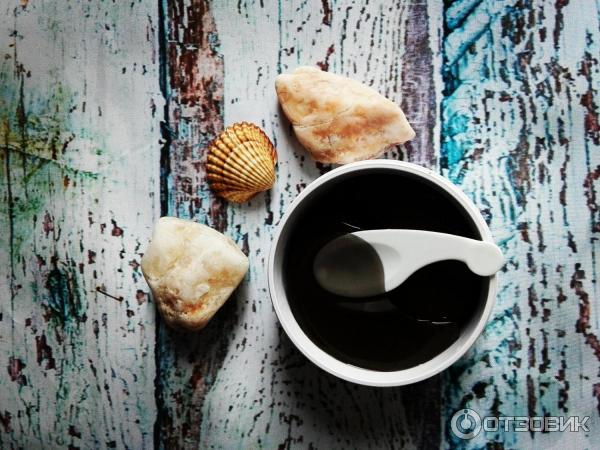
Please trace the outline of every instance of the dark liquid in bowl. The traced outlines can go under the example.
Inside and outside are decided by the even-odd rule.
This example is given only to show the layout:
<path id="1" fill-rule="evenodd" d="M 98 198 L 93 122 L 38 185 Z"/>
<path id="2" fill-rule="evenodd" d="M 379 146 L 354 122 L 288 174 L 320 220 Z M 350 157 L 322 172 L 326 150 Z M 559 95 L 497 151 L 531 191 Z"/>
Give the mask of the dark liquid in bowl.
<path id="1" fill-rule="evenodd" d="M 488 279 L 475 275 L 461 261 L 443 261 L 424 267 L 393 291 L 367 300 L 342 298 L 320 288 L 313 274 L 313 262 L 320 249 L 333 238 L 355 231 L 374 229 L 416 229 L 442 232 L 477 239 L 481 238 L 473 222 L 454 199 L 430 182 L 419 177 L 386 169 L 379 169 L 338 179 L 336 183 L 322 186 L 312 193 L 295 212 L 296 219 L 289 222 L 290 227 L 283 264 L 283 282 L 292 313 L 302 329 L 313 342 L 326 352 L 343 362 L 371 370 L 392 371 L 406 369 L 428 361 L 445 350 L 457 340 L 463 327 L 478 313 L 487 295 Z"/>

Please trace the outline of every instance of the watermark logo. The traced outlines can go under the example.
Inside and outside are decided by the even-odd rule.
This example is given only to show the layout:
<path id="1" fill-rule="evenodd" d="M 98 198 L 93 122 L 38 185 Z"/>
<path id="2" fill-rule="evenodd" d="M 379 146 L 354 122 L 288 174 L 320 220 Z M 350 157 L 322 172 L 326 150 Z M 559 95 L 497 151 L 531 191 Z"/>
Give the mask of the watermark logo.
<path id="1" fill-rule="evenodd" d="M 481 418 L 478 413 L 470 409 L 463 409 L 456 412 L 451 419 L 451 427 L 452 431 L 458 438 L 467 440 L 473 438 L 478 435 L 482 428 Z"/>
<path id="2" fill-rule="evenodd" d="M 500 431 L 511 432 L 578 432 L 580 431 L 589 432 L 589 427 L 587 423 L 591 417 L 568 416 L 570 417 L 560 416 L 534 417 L 516 416 L 485 416 L 482 418 L 478 413 L 471 409 L 465 408 L 457 411 L 451 418 L 451 428 L 452 432 L 456 437 L 466 440 L 472 439 L 478 435 L 482 430 L 485 432 L 496 432 Z"/>

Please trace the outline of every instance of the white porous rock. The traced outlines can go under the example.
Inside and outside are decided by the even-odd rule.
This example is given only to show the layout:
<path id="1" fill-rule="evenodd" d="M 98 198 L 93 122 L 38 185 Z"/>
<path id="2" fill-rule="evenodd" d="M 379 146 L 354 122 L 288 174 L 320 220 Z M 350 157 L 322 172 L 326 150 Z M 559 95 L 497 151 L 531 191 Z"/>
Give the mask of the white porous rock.
<path id="1" fill-rule="evenodd" d="M 162 217 L 156 224 L 150 244 L 141 261 L 142 271 L 152 291 L 158 310 L 167 324 L 176 329 L 198 330 L 204 328 L 211 318 L 230 296 L 246 274 L 249 264 L 247 257 L 230 238 L 207 226 L 190 221 L 169 217 Z"/>
<path id="2" fill-rule="evenodd" d="M 400 107 L 371 88 L 357 81 L 312 67 L 302 66 L 287 74 L 281 74 L 276 77 L 275 88 L 283 111 L 292 124 L 297 138 L 317 162 L 344 164 L 356 161 L 378 157 L 392 145 L 401 144 L 413 138 L 415 134 Z"/>

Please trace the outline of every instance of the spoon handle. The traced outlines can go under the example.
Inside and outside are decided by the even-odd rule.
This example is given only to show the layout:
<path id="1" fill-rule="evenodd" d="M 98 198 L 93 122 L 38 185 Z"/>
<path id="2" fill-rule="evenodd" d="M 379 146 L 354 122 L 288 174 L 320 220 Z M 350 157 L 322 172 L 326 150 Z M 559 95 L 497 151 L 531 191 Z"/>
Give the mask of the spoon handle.
<path id="1" fill-rule="evenodd" d="M 415 271 L 432 263 L 445 260 L 457 260 L 466 263 L 471 271 L 482 276 L 491 276 L 499 270 L 504 263 L 504 258 L 500 249 L 492 243 L 449 234 L 419 230 L 382 229 L 384 230 L 370 230 L 351 233 L 369 242 L 377 252 L 382 262 L 384 267 L 394 267 L 396 273 L 389 282 L 400 284 Z"/>

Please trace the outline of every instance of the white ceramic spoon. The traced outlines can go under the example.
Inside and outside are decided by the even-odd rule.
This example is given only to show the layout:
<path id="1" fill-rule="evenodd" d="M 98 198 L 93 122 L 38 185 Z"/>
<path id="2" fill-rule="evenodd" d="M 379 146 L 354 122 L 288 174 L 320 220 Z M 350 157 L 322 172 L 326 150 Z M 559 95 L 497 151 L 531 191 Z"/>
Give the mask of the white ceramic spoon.
<path id="1" fill-rule="evenodd" d="M 337 295 L 352 298 L 369 297 L 393 290 L 419 269 L 434 262 L 446 260 L 457 260 L 466 263 L 470 270 L 479 276 L 492 276 L 504 265 L 504 258 L 499 248 L 491 243 L 449 234 L 419 230 L 385 229 L 362 231 L 346 234 L 331 241 L 320 250 L 315 259 L 313 267 L 314 274 L 319 284 L 326 290 Z"/>

